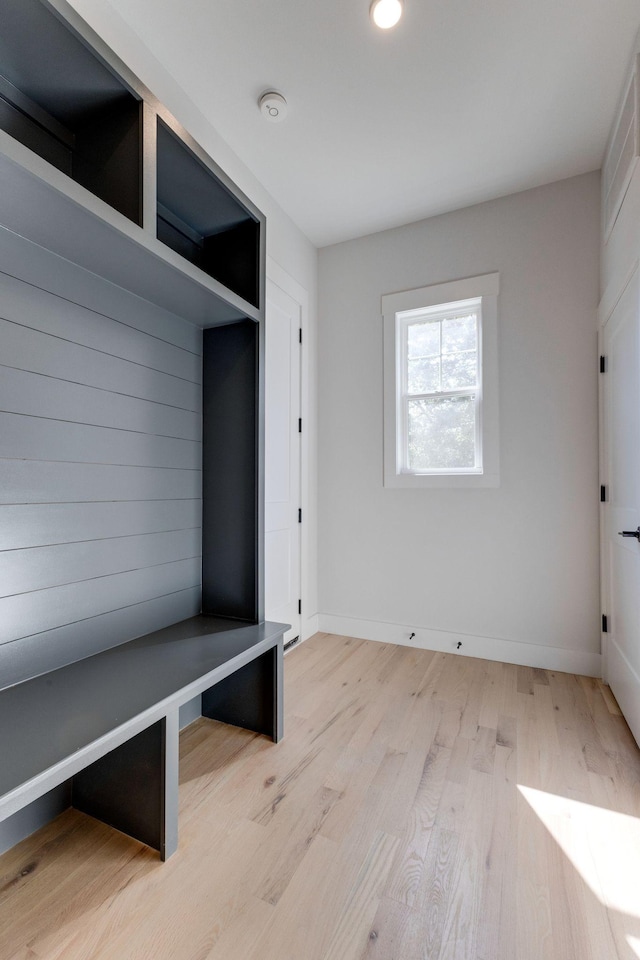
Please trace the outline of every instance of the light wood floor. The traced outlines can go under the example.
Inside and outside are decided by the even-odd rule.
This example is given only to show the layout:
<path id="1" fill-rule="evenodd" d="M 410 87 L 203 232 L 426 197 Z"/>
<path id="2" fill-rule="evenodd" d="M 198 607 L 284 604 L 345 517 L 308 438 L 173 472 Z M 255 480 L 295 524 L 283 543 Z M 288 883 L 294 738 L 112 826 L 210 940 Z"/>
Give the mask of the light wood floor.
<path id="1" fill-rule="evenodd" d="M 607 688 L 592 679 L 319 634 L 286 657 L 286 737 L 281 744 L 207 720 L 196 721 L 182 736 L 180 844 L 178 853 L 165 864 L 143 846 L 71 810 L 0 859 L 0 960 L 341 960 L 609 960 L 640 957 L 640 754 Z"/>

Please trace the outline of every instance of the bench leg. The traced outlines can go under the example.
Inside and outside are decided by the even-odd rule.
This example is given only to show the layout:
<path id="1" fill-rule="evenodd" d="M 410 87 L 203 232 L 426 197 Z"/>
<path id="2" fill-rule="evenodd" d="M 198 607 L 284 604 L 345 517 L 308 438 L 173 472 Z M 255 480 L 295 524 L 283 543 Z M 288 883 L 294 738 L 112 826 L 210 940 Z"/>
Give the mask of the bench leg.
<path id="1" fill-rule="evenodd" d="M 276 743 L 283 737 L 283 663 L 282 640 L 275 646 L 202 693 L 202 716 L 252 730 L 270 736 Z"/>
<path id="2" fill-rule="evenodd" d="M 177 849 L 178 786 L 178 713 L 175 709 L 165 718 L 157 722 L 78 773 L 72 780 L 72 806 L 108 824 L 159 851 L 162 859 L 166 860 Z"/>

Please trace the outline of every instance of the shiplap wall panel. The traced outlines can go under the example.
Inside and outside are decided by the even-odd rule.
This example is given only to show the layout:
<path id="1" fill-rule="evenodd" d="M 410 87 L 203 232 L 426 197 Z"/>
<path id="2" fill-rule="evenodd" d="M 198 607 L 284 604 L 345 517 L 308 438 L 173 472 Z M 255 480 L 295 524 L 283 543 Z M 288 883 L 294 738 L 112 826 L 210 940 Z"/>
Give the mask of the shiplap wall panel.
<path id="1" fill-rule="evenodd" d="M 193 530 L 200 536 L 202 521 L 202 506 L 199 500 L 166 500 L 118 502 L 66 503 L 50 503 L 7 505 L 0 507 L 0 551 L 15 551 L 19 549 L 138 535 Z"/>
<path id="2" fill-rule="evenodd" d="M 0 410 L 32 416 L 40 416 L 45 409 L 49 418 L 83 423 L 200 441 L 202 433 L 201 418 L 199 413 L 164 404 L 126 396 L 110 392 L 106 404 L 104 390 L 4 366 L 0 378 Z"/>
<path id="3" fill-rule="evenodd" d="M 96 283 L 96 276 L 0 225 L 0 263 L 3 273 L 16 279 L 21 279 L 30 284 L 109 318 L 116 318 L 134 328 L 150 334 L 198 355 L 201 354 L 201 330 L 181 320 L 168 311 L 131 294 L 107 281 Z"/>
<path id="4" fill-rule="evenodd" d="M 125 360 L 129 363 L 156 370 L 197 383 L 201 382 L 201 358 L 195 354 L 115 320 L 82 307 L 67 299 L 56 297 L 23 281 L 0 274 L 0 315 L 5 319 L 97 352 Z"/>
<path id="5" fill-rule="evenodd" d="M 38 461 L 0 460 L 0 503 L 14 504 L 37 503 L 183 499 L 199 499 L 201 495 L 201 475 L 198 471 L 96 464 L 50 463 Z"/>
<path id="6" fill-rule="evenodd" d="M 98 652 L 129 639 L 161 628 L 171 623 L 197 615 L 201 606 L 201 586 L 180 590 L 149 600 L 140 601 L 133 605 L 45 631 L 41 633 L 3 645 L 0 649 L 0 661 L 3 686 L 10 686 L 24 679 L 25 675 L 34 676 Z"/>
<path id="7" fill-rule="evenodd" d="M 201 385 L 91 349 L 0 318 L 1 364 L 73 382 L 84 384 L 112 392 L 171 405 L 194 411 L 201 410 Z"/>
<path id="8" fill-rule="evenodd" d="M 178 560 L 199 559 L 201 552 L 201 536 L 199 530 L 179 530 L 169 532 L 80 542 L 14 550 L 0 554 L 0 598 L 24 592 L 46 589 L 56 586 L 138 569 L 149 565 L 149 557 L 153 556 L 156 565 Z"/>
<path id="9" fill-rule="evenodd" d="M 10 643 L 55 627 L 91 618 L 104 613 L 195 586 L 200 580 L 201 561 L 197 559 L 165 563 L 119 574 L 82 581 L 0 599 L 0 644 Z"/>
<path id="10" fill-rule="evenodd" d="M 0 451 L 16 459 L 56 461 L 150 467 L 160 467 L 199 470 L 201 442 L 181 439 L 55 420 L 39 417 L 0 413 Z"/>
<path id="11" fill-rule="evenodd" d="M 184 321 L 128 294 L 0 230 L 2 266 L 15 265 L 17 279 L 0 272 L 0 687 L 200 612 L 201 587 L 201 405 L 202 333 Z"/>

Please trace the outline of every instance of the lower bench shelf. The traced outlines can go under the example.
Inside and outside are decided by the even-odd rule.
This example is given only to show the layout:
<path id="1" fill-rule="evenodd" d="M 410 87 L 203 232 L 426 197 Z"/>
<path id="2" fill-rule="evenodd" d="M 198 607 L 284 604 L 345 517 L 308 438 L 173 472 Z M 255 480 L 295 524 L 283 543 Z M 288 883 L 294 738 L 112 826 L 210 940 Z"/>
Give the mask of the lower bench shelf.
<path id="1" fill-rule="evenodd" d="M 58 785 L 72 779 L 72 805 L 157 849 L 164 860 L 176 850 L 178 835 L 178 745 L 180 705 L 202 695 L 202 715 L 264 733 L 277 742 L 283 734 L 283 624 L 265 622 L 255 625 L 213 617 L 198 616 L 0 691 L 0 822 Z"/>

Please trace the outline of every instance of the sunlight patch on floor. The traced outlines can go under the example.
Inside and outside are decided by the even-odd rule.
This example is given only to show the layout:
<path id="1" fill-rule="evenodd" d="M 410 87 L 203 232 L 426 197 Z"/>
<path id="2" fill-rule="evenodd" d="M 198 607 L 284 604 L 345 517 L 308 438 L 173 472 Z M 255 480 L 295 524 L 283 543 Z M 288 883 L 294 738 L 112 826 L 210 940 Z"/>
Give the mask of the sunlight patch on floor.
<path id="1" fill-rule="evenodd" d="M 637 872 L 640 861 L 640 819 L 607 809 L 518 784 L 518 789 L 595 896 L 607 907 L 635 918 L 640 918 L 640 886 L 637 881 Z M 640 959 L 640 940 L 628 937 L 629 941 Z"/>

